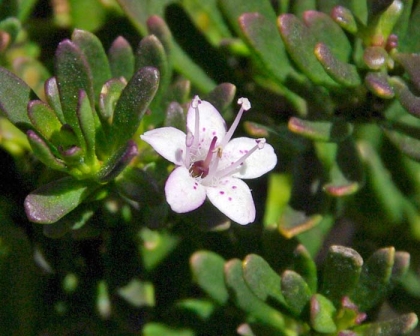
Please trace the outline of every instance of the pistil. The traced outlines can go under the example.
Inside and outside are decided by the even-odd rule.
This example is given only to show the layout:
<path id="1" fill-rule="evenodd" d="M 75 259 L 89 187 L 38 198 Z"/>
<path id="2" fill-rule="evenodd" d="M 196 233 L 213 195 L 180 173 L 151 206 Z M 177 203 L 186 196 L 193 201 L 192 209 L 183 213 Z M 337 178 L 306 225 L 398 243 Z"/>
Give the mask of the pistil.
<path id="1" fill-rule="evenodd" d="M 193 177 L 199 177 L 204 178 L 208 175 L 209 171 L 210 164 L 212 163 L 213 154 L 215 153 L 214 148 L 215 150 L 217 139 L 217 137 L 214 137 L 211 143 L 206 157 L 204 160 L 200 160 L 193 163 L 190 169 L 190 172 Z"/>

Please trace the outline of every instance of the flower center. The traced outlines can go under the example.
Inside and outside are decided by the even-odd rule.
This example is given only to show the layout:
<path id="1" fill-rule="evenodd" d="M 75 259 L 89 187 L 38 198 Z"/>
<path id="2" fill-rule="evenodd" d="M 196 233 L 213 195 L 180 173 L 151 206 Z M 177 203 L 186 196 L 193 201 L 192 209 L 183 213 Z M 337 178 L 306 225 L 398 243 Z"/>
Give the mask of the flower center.
<path id="1" fill-rule="evenodd" d="M 217 137 L 214 137 L 210 145 L 209 150 L 205 159 L 204 160 L 200 160 L 193 163 L 190 168 L 189 171 L 193 177 L 199 177 L 203 178 L 207 176 L 209 172 L 210 168 L 210 163 L 211 165 L 213 155 L 215 152 L 215 146 L 217 141 Z"/>
<path id="2" fill-rule="evenodd" d="M 224 148 L 231 138 L 238 125 L 243 113 L 251 108 L 248 98 L 240 98 L 237 103 L 242 106 L 230 128 L 225 135 L 217 147 L 216 144 L 218 139 L 215 135 L 210 144 L 206 157 L 202 160 L 194 161 L 194 157 L 198 153 L 196 153 L 198 146 L 200 125 L 199 120 L 199 110 L 198 106 L 202 103 L 198 96 L 195 96 L 192 102 L 192 106 L 195 110 L 195 117 L 194 134 L 189 130 L 187 130 L 186 141 L 186 147 L 185 166 L 189 168 L 189 172 L 193 178 L 200 178 L 202 184 L 209 185 L 217 184 L 220 179 L 229 175 L 231 175 L 238 171 L 248 157 L 257 150 L 263 148 L 265 143 L 265 139 L 255 139 L 256 143 L 254 147 L 247 149 L 245 154 L 230 165 L 222 169 L 218 169 L 219 162 L 223 155 Z"/>

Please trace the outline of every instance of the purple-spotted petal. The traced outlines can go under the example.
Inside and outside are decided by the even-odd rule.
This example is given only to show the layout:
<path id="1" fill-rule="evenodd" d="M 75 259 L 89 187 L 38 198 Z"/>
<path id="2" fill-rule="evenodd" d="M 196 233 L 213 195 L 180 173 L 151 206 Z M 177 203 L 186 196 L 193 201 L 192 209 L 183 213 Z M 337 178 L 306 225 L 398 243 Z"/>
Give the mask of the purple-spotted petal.
<path id="1" fill-rule="evenodd" d="M 170 175 L 166 183 L 165 188 L 166 199 L 172 210 L 178 213 L 185 213 L 196 209 L 203 204 L 206 198 L 206 192 L 204 187 L 191 177 L 187 168 L 182 166 L 175 169 Z"/>
<path id="2" fill-rule="evenodd" d="M 148 131 L 139 137 L 152 146 L 156 152 L 157 152 L 166 159 L 171 162 L 177 165 L 183 165 L 183 161 L 185 156 L 186 144 L 186 135 L 181 131 L 173 127 L 162 127 L 164 128 L 159 128 Z"/>
<path id="3" fill-rule="evenodd" d="M 244 163 L 240 167 L 232 176 L 243 179 L 247 179 L 256 178 L 261 176 L 274 168 L 277 162 L 277 157 L 272 146 L 266 143 L 262 149 L 258 149 L 248 157 Z M 219 169 L 222 169 L 237 161 L 256 145 L 256 140 L 251 138 L 243 137 L 232 139 L 224 148 L 222 157 L 219 163 Z"/>
<path id="4" fill-rule="evenodd" d="M 245 225 L 254 221 L 256 212 L 254 202 L 249 187 L 240 179 L 228 177 L 228 178 L 221 179 L 217 187 L 206 187 L 207 196 L 209 199 L 221 212 L 234 221 L 242 225 Z"/>
<path id="5" fill-rule="evenodd" d="M 198 104 L 199 114 L 199 149 L 207 151 L 214 136 L 218 137 L 218 142 L 220 142 L 224 136 L 226 132 L 226 124 L 224 120 L 220 114 L 217 110 L 213 105 L 206 101 L 201 100 L 201 103 Z M 187 116 L 187 127 L 196 137 L 195 130 L 195 124 L 196 114 L 195 109 L 190 106 Z"/>

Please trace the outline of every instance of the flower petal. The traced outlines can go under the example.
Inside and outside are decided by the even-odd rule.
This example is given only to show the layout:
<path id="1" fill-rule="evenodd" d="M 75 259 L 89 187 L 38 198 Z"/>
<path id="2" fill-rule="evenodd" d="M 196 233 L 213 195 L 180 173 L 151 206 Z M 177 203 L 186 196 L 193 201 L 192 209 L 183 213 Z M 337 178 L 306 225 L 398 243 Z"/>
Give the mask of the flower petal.
<path id="1" fill-rule="evenodd" d="M 173 127 L 162 127 L 145 132 L 140 138 L 152 146 L 156 152 L 157 152 L 166 159 L 171 162 L 177 165 L 183 165 L 186 147 L 186 134 L 179 130 Z"/>
<path id="2" fill-rule="evenodd" d="M 236 178 L 228 177 L 220 181 L 217 187 L 206 187 L 206 192 L 209 199 L 221 212 L 234 221 L 242 225 L 245 225 L 254 221 L 256 212 L 254 202 L 249 187 L 241 180 Z"/>
<path id="3" fill-rule="evenodd" d="M 226 132 L 226 124 L 224 120 L 220 114 L 217 110 L 213 105 L 206 101 L 201 100 L 201 102 L 198 106 L 199 112 L 199 150 L 207 151 L 214 136 L 218 137 L 218 143 L 222 140 Z M 187 116 L 187 127 L 196 137 L 195 130 L 195 115 L 196 117 L 195 109 L 190 106 Z"/>
<path id="4" fill-rule="evenodd" d="M 243 179 L 247 179 L 256 178 L 261 176 L 274 168 L 277 163 L 277 157 L 272 146 L 266 143 L 262 149 L 258 149 L 249 156 L 243 164 L 232 176 Z M 251 149 L 257 145 L 255 139 L 244 137 L 232 139 L 224 148 L 223 151 L 223 155 L 219 163 L 219 169 L 223 169 L 240 159 L 243 156 Z"/>
<path id="5" fill-rule="evenodd" d="M 206 196 L 205 188 L 192 177 L 190 176 L 189 171 L 184 167 L 182 166 L 175 169 L 169 176 L 165 186 L 166 199 L 172 210 L 178 213 L 185 213 L 196 209 L 204 203 Z"/>

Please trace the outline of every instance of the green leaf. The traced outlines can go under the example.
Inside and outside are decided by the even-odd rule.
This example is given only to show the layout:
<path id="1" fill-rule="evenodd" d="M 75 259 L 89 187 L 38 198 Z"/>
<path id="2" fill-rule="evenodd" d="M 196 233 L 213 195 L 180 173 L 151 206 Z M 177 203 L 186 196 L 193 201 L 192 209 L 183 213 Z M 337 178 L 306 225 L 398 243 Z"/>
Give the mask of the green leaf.
<path id="1" fill-rule="evenodd" d="M 231 0 L 225 0 L 223 1 L 219 1 L 219 4 L 223 12 L 228 19 L 231 25 L 234 29 L 237 34 L 241 35 L 241 29 L 240 24 L 238 20 L 241 15 L 245 13 L 252 13 L 256 12 L 262 15 L 263 17 L 272 22 L 275 22 L 276 18 L 276 13 L 275 13 L 271 4 L 268 0 L 253 1 Z"/>
<path id="2" fill-rule="evenodd" d="M 281 277 L 281 289 L 285 300 L 288 307 L 293 314 L 298 316 L 302 314 L 305 308 L 308 304 L 310 300 L 312 294 L 310 289 L 304 279 L 300 275 L 295 272 L 290 270 L 286 270 Z"/>
<path id="3" fill-rule="evenodd" d="M 184 111 L 182 107 L 179 103 L 175 102 L 173 102 L 168 105 L 165 116 L 164 125 L 166 127 L 174 127 L 185 132 L 186 132 L 186 123 Z"/>
<path id="4" fill-rule="evenodd" d="M 293 270 L 297 273 L 302 276 L 302 277 L 308 285 L 312 293 L 316 293 L 318 285 L 317 268 L 314 260 L 309 253 L 305 246 L 300 243 L 295 250 L 293 256 Z"/>
<path id="5" fill-rule="evenodd" d="M 410 115 L 408 114 L 403 118 L 407 120 L 400 120 L 402 121 L 393 122 L 389 125 L 383 125 L 383 129 L 385 134 L 396 147 L 402 152 L 414 160 L 418 162 L 420 161 L 420 146 L 419 131 L 419 127 L 414 121 L 419 121 Z M 409 117 L 416 120 L 410 122 Z"/>
<path id="6" fill-rule="evenodd" d="M 375 322 L 355 327 L 354 330 L 358 335 L 369 336 L 394 336 L 407 335 L 411 333 L 417 325 L 418 321 L 416 314 L 410 313 L 411 314 L 402 315 L 396 318 L 391 319 L 386 321 L 379 322 Z"/>
<path id="7" fill-rule="evenodd" d="M 20 21 L 17 18 L 13 17 L 9 17 L 3 20 L 0 19 L 0 33 L 1 35 L 5 33 L 8 34 L 7 44 L 3 47 L 6 47 L 14 43 L 18 35 L 22 28 Z M 2 50 L 3 44 L 2 46 L 0 42 L 0 50 Z"/>
<path id="8" fill-rule="evenodd" d="M 163 336 L 161 335 L 170 336 L 194 336 L 196 335 L 194 331 L 186 328 L 178 329 L 180 328 L 170 327 L 160 323 L 152 322 L 148 322 L 144 327 L 142 331 L 141 335 L 146 336 Z"/>
<path id="9" fill-rule="evenodd" d="M 390 5 L 384 10 L 379 13 L 375 13 L 373 17 L 369 18 L 369 22 L 366 30 L 363 35 L 363 38 L 365 45 L 384 45 L 386 42 L 390 34 L 391 34 L 403 11 L 404 6 L 403 1 L 392 1 Z M 372 3 L 371 1 L 366 3 Z"/>
<path id="10" fill-rule="evenodd" d="M 310 304 L 310 323 L 314 330 L 320 333 L 333 333 L 337 331 L 337 327 L 334 321 L 335 317 L 336 309 L 331 301 L 330 301 L 325 297 L 320 294 L 316 294 L 311 297 Z"/>
<path id="11" fill-rule="evenodd" d="M 205 100 L 211 103 L 219 112 L 223 111 L 231 105 L 236 93 L 236 86 L 230 83 L 222 83 L 217 86 L 206 96 Z"/>
<path id="12" fill-rule="evenodd" d="M 108 52 L 108 56 L 111 72 L 113 78 L 124 77 L 128 81 L 134 73 L 134 56 L 132 48 L 130 44 L 121 36 L 120 36 L 114 40 Z"/>
<path id="13" fill-rule="evenodd" d="M 22 130 L 25 131 L 32 128 L 30 120 L 27 114 L 27 105 L 30 100 L 37 98 L 35 94 L 31 89 L 24 81 L 7 70 L 0 67 L 0 112 L 4 113 L 9 120 L 16 126 Z"/>
<path id="14" fill-rule="evenodd" d="M 377 72 L 369 72 L 365 77 L 365 84 L 368 89 L 374 94 L 380 98 L 386 99 L 390 99 L 394 97 L 395 93 L 393 87 L 389 84 L 388 79 L 389 79 L 387 73 Z"/>
<path id="15" fill-rule="evenodd" d="M 129 140 L 125 146 L 119 147 L 117 151 L 110 157 L 104 162 L 100 170 L 97 174 L 97 178 L 101 183 L 105 183 L 110 181 L 118 176 L 128 165 L 134 157 L 138 155 L 138 149 L 137 145 L 133 140 Z"/>
<path id="16" fill-rule="evenodd" d="M 84 141 L 77 116 L 78 99 L 80 90 L 85 91 L 93 107 L 94 105 L 94 98 L 92 76 L 89 66 L 85 57 L 79 47 L 74 43 L 69 40 L 63 40 L 58 46 L 56 51 L 55 66 L 57 85 L 59 90 L 62 108 L 66 123 L 73 129 L 80 143 Z"/>
<path id="17" fill-rule="evenodd" d="M 308 214 L 301 210 L 297 210 L 288 205 L 285 209 L 279 221 L 279 232 L 287 238 L 291 238 L 301 233 L 311 229 L 321 222 L 323 217 L 319 214 Z"/>
<path id="18" fill-rule="evenodd" d="M 35 155 L 42 163 L 51 168 L 57 170 L 66 172 L 67 168 L 63 161 L 60 160 L 55 156 L 50 147 L 38 134 L 31 130 L 30 129 L 27 133 L 28 140 Z"/>
<path id="19" fill-rule="evenodd" d="M 164 118 L 162 99 L 165 95 L 172 77 L 172 70 L 169 63 L 163 46 L 156 36 L 150 35 L 141 40 L 140 44 L 136 52 L 135 59 L 135 68 L 137 69 L 145 67 L 154 67 L 157 69 L 160 76 L 159 81 L 159 86 L 150 107 L 152 111 L 150 118 L 152 118 L 151 124 L 161 124 Z"/>
<path id="20" fill-rule="evenodd" d="M 315 56 L 314 51 L 317 41 L 316 37 L 310 29 L 300 20 L 292 14 L 283 14 L 278 19 L 278 26 L 286 48 L 290 56 L 299 68 L 310 80 L 316 84 L 327 86 L 337 86 L 337 85 L 326 72 Z"/>
<path id="21" fill-rule="evenodd" d="M 284 44 L 276 30 L 275 22 L 272 21 L 266 18 L 260 13 L 246 13 L 239 17 L 240 26 L 248 44 L 255 53 L 251 53 L 256 56 L 261 63 L 265 66 L 268 75 L 272 76 L 280 82 L 284 82 L 286 78 L 292 70 L 290 64 L 285 48 Z"/>
<path id="22" fill-rule="evenodd" d="M 344 86 L 349 87 L 356 87 L 362 84 L 362 82 L 357 70 L 357 67 L 354 65 L 340 61 L 333 53 L 328 46 L 322 43 L 318 43 L 315 47 L 314 53 L 316 57 L 321 64 L 328 75 L 334 80 L 338 83 Z"/>
<path id="23" fill-rule="evenodd" d="M 46 99 L 51 108 L 53 109 L 55 114 L 62 124 L 66 123 L 61 104 L 59 91 L 58 89 L 57 82 L 55 77 L 50 77 L 45 83 L 44 87 Z"/>
<path id="24" fill-rule="evenodd" d="M 135 133 L 139 125 L 142 118 L 154 96 L 157 90 L 159 82 L 159 73 L 154 67 L 146 67 L 145 68 L 139 69 L 129 82 L 122 92 L 115 108 L 112 127 L 112 144 L 114 148 L 118 148 L 125 144 Z"/>
<path id="25" fill-rule="evenodd" d="M 112 77 L 107 57 L 101 42 L 94 34 L 80 29 L 75 29 L 72 35 L 72 40 L 74 44 L 78 46 L 84 55 L 91 72 L 93 88 L 93 101 L 91 101 L 93 108 L 99 94 L 104 83 Z"/>
<path id="26" fill-rule="evenodd" d="M 395 283 L 396 282 L 398 282 L 402 280 L 409 270 L 410 262 L 410 254 L 406 252 L 402 251 L 396 251 L 395 255 L 393 268 L 392 270 L 391 281 Z"/>
<path id="27" fill-rule="evenodd" d="M 122 172 L 122 173 L 114 182 L 115 186 L 120 193 L 126 197 L 139 203 L 139 204 L 154 205 L 158 205 L 164 200 L 162 190 L 155 179 L 145 171 L 138 168 L 129 167 Z"/>
<path id="28" fill-rule="evenodd" d="M 417 23 L 420 22 L 420 5 L 418 2 L 409 14 L 411 19 L 407 23 L 408 27 L 405 36 L 402 36 L 401 42 L 399 43 L 399 47 L 400 51 L 410 53 L 415 53 L 419 51 L 420 43 L 420 31 L 417 27 Z"/>
<path id="29" fill-rule="evenodd" d="M 390 279 L 391 279 L 395 255 L 395 250 L 392 246 L 388 248 L 384 248 L 377 251 L 368 259 L 362 269 L 359 282 L 353 292 L 350 296 L 351 300 L 357 305 L 360 311 L 365 311 L 374 306 L 384 299 L 391 287 Z"/>
<path id="30" fill-rule="evenodd" d="M 331 16 L 334 21 L 344 29 L 348 31 L 349 33 L 356 34 L 358 30 L 358 25 L 354 16 L 353 15 L 352 11 L 345 7 L 341 6 L 337 6 L 331 9 Z"/>
<path id="31" fill-rule="evenodd" d="M 276 310 L 272 308 L 259 299 L 248 287 L 244 281 L 242 265 L 241 261 L 237 259 L 229 260 L 225 265 L 225 280 L 228 288 L 232 293 L 233 299 L 237 306 L 262 323 L 276 328 L 280 331 L 285 332 L 284 320 L 281 314 Z"/>
<path id="32" fill-rule="evenodd" d="M 46 224 L 50 224 L 54 223 L 72 211 L 79 205 L 100 186 L 98 184 L 94 184 L 87 181 L 80 181 L 70 177 L 66 177 L 45 185 L 30 193 L 25 199 L 24 205 L 27 217 L 31 221 L 35 223 Z"/>
<path id="33" fill-rule="evenodd" d="M 340 197 L 352 194 L 359 190 L 364 184 L 364 170 L 360 160 L 358 151 L 354 143 L 352 138 L 348 138 L 338 144 L 317 142 L 316 145 L 317 154 L 326 169 L 329 173 L 329 181 L 323 185 L 324 191 L 333 196 Z"/>
<path id="34" fill-rule="evenodd" d="M 412 115 L 420 119 L 420 97 L 414 95 L 403 81 L 395 77 L 390 80 L 390 82 L 394 89 L 397 98 L 403 107 Z"/>
<path id="35" fill-rule="evenodd" d="M 379 210 L 384 219 L 388 220 L 394 223 L 400 223 L 404 216 L 403 208 L 404 210 L 402 198 L 403 200 L 405 198 L 395 184 L 392 179 L 386 166 L 382 162 L 378 154 L 370 144 L 366 142 L 362 142 L 358 144 L 359 151 L 363 160 L 366 165 L 367 176 L 367 180 L 374 193 L 376 202 L 375 203 L 379 205 L 380 209 Z M 371 210 L 371 205 L 367 208 Z M 418 145 L 420 149 L 420 141 Z"/>
<path id="36" fill-rule="evenodd" d="M 80 91 L 79 96 L 79 100 L 77 110 L 77 116 L 84 139 L 84 143 L 85 159 L 85 163 L 90 166 L 94 165 L 96 162 L 95 150 L 96 138 L 96 128 L 94 114 L 88 98 L 84 91 Z"/>
<path id="37" fill-rule="evenodd" d="M 224 268 L 225 260 L 216 253 L 208 251 L 198 251 L 191 256 L 190 261 L 190 265 L 194 281 L 202 289 L 219 304 L 223 305 L 227 303 L 229 296 L 229 294 L 224 281 Z"/>
<path id="38" fill-rule="evenodd" d="M 330 246 L 324 265 L 322 287 L 321 293 L 332 300 L 337 306 L 343 297 L 349 295 L 354 289 L 359 280 L 360 274 L 362 269 L 363 261 L 362 257 L 353 249 L 341 246 Z"/>
<path id="39" fill-rule="evenodd" d="M 34 127 L 44 138 L 53 142 L 56 135 L 60 130 L 62 126 L 55 113 L 47 104 L 39 100 L 29 101 L 28 108 L 28 115 Z"/>
<path id="40" fill-rule="evenodd" d="M 166 5 L 175 2 L 174 0 L 168 0 L 148 2 L 125 0 L 118 0 L 118 1 L 126 15 L 127 15 L 141 34 L 142 36 L 147 35 L 146 26 L 146 20 L 148 24 L 149 32 L 157 36 L 161 42 L 165 45 L 165 50 L 167 44 L 165 40 L 169 40 L 172 46 L 170 52 L 167 50 L 165 51 L 170 53 L 173 61 L 171 62 L 176 70 L 187 78 L 191 80 L 198 89 L 204 92 L 210 91 L 215 85 L 214 81 L 208 77 L 204 71 L 192 61 L 188 54 L 184 52 L 178 44 L 173 40 L 172 36 L 164 38 L 153 29 L 150 29 L 152 25 L 159 26 L 156 22 L 157 15 L 163 18 Z M 161 32 L 167 29 L 160 29 Z M 159 18 L 159 20 L 163 22 L 163 20 Z"/>
<path id="41" fill-rule="evenodd" d="M 280 276 L 277 274 L 263 258 L 254 254 L 250 254 L 245 259 L 243 263 L 243 273 L 246 284 L 258 298 L 270 304 L 274 302 L 278 303 L 284 307 L 285 305 L 285 301 L 281 292 L 280 284 L 281 280 Z"/>
<path id="42" fill-rule="evenodd" d="M 230 38 L 231 34 L 219 10 L 218 4 L 218 0 L 205 1 L 195 0 L 182 0 L 182 6 L 201 33 L 204 34 L 211 44 L 215 46 L 219 46 L 223 39 Z"/>
<path id="43" fill-rule="evenodd" d="M 337 119 L 330 121 L 314 121 L 301 119 L 296 117 L 289 118 L 288 126 L 289 130 L 295 133 L 306 137 L 312 140 L 319 141 L 326 141 L 337 142 L 342 141 L 351 135 L 353 131 L 353 127 L 352 124 L 348 123 L 341 119 Z"/>
<path id="44" fill-rule="evenodd" d="M 339 62 L 347 62 L 352 54 L 352 47 L 346 35 L 337 23 L 332 20 L 330 16 L 321 12 L 313 10 L 309 10 L 304 13 L 303 20 L 306 25 L 315 36 L 316 41 L 321 43 L 327 47 Z"/>
<path id="45" fill-rule="evenodd" d="M 136 52 L 135 57 L 135 69 L 139 69 L 147 66 L 154 67 L 159 71 L 161 79 L 160 80 L 165 82 L 165 85 L 167 85 L 171 75 L 167 58 L 165 52 L 165 50 L 162 44 L 157 37 L 153 35 L 149 35 L 142 39 Z"/>
<path id="46" fill-rule="evenodd" d="M 145 269 L 149 272 L 153 270 L 164 261 L 165 258 L 172 253 L 175 248 L 179 245 L 180 241 L 180 237 L 166 231 L 161 230 L 159 231 L 155 230 L 151 230 L 145 227 L 143 227 L 139 232 L 136 238 L 142 244 L 139 244 L 139 254 L 142 260 Z"/>
<path id="47" fill-rule="evenodd" d="M 106 18 L 106 14 L 104 4 L 95 0 L 69 0 L 68 4 L 69 8 L 69 13 L 71 14 L 72 26 L 89 31 L 94 31 L 99 29 L 103 25 Z"/>
<path id="48" fill-rule="evenodd" d="M 108 81 L 103 85 L 99 98 L 99 102 L 98 115 L 101 121 L 103 130 L 104 130 L 105 134 L 109 134 L 111 132 L 111 128 L 115 107 L 120 97 L 123 90 L 127 84 L 124 80 L 115 78 Z"/>

